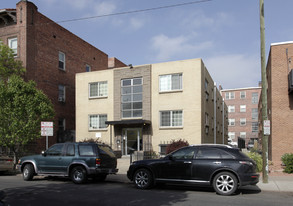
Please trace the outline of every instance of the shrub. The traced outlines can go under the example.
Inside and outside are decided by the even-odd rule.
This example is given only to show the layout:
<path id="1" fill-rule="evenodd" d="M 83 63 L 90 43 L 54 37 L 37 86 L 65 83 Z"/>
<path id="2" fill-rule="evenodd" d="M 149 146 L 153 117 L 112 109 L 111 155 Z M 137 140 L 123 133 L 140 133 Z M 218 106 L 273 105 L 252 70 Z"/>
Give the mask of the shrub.
<path id="1" fill-rule="evenodd" d="M 176 150 L 186 146 L 189 146 L 189 143 L 185 140 L 180 139 L 178 140 L 172 140 L 172 142 L 167 146 L 166 150 L 166 154 L 168 154 Z"/>
<path id="2" fill-rule="evenodd" d="M 255 152 L 251 152 L 247 153 L 247 154 L 251 159 L 255 161 L 256 165 L 256 168 L 257 172 L 261 172 L 262 170 L 263 163 L 262 158 L 262 157 L 259 153 Z"/>
<path id="3" fill-rule="evenodd" d="M 287 173 L 291 173 L 289 174 L 293 173 L 293 154 L 291 153 L 287 153 L 285 154 L 281 157 L 283 164 L 284 162 L 285 167 L 284 172 Z"/>

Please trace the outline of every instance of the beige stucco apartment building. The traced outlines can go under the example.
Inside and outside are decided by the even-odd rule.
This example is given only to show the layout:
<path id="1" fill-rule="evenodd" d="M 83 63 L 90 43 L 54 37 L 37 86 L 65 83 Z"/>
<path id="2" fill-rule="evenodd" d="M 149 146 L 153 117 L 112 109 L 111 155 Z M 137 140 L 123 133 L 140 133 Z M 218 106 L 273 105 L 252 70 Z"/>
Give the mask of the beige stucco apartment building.
<path id="1" fill-rule="evenodd" d="M 187 60 L 135 66 L 124 67 L 88 73 L 81 73 L 76 75 L 76 140 L 80 141 L 84 139 L 96 138 L 112 146 L 114 150 L 120 150 L 124 156 L 132 151 L 154 151 L 163 154 L 166 146 L 171 140 L 186 139 L 190 144 L 213 143 L 227 144 L 227 108 L 219 92 L 201 59 Z"/>

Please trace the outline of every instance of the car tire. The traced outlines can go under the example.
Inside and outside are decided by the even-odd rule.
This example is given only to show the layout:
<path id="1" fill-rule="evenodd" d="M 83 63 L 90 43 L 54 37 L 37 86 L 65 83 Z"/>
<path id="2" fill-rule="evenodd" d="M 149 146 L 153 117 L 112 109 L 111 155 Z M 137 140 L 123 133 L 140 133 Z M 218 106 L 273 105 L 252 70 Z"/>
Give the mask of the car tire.
<path id="1" fill-rule="evenodd" d="M 221 172 L 214 177 L 213 182 L 213 187 L 217 194 L 224 195 L 226 196 L 231 195 L 236 192 L 236 191 L 238 188 L 238 181 L 235 175 L 229 172 Z"/>
<path id="2" fill-rule="evenodd" d="M 72 169 L 71 174 L 70 176 L 72 181 L 76 184 L 81 184 L 86 182 L 87 178 L 87 173 L 85 169 L 83 169 L 85 168 L 81 166 L 77 166 Z"/>
<path id="3" fill-rule="evenodd" d="M 140 169 L 136 171 L 134 177 L 134 182 L 137 188 L 142 189 L 148 189 L 152 187 L 153 185 L 153 178 L 152 174 L 149 170 L 145 169 Z"/>
<path id="4" fill-rule="evenodd" d="M 26 164 L 24 167 L 22 174 L 23 174 L 23 179 L 26 181 L 31 181 L 33 178 L 35 172 L 34 171 L 33 165 L 31 164 Z"/>

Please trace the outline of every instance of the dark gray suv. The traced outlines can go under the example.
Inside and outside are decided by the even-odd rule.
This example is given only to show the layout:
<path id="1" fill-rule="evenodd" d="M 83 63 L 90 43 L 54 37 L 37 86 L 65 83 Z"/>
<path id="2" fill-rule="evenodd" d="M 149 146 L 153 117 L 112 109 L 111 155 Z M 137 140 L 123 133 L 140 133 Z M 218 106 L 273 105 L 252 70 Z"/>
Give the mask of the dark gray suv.
<path id="1" fill-rule="evenodd" d="M 52 146 L 46 151 L 39 155 L 27 156 L 20 159 L 18 163 L 17 168 L 21 171 L 23 175 L 23 179 L 27 181 L 32 180 L 35 175 L 56 176 L 67 176 L 71 178 L 73 182 L 78 184 L 86 182 L 87 178 L 91 177 L 97 180 L 101 181 L 105 180 L 108 174 L 115 174 L 118 172 L 117 165 L 117 159 L 113 151 L 108 145 L 92 143 L 59 143 Z"/>

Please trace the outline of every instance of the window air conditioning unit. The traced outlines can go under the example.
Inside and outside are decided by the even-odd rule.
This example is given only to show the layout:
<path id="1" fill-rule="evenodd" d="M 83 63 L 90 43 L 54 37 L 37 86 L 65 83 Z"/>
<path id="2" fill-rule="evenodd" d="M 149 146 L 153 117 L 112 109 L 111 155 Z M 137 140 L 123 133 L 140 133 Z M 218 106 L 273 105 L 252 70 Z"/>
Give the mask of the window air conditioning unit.
<path id="1" fill-rule="evenodd" d="M 293 91 L 293 70 L 292 68 L 288 75 L 288 91 L 290 95 Z"/>
<path id="2" fill-rule="evenodd" d="M 58 97 L 58 101 L 61 102 L 65 102 L 65 101 L 64 97 Z"/>

